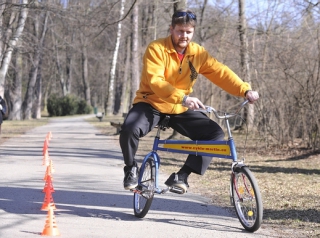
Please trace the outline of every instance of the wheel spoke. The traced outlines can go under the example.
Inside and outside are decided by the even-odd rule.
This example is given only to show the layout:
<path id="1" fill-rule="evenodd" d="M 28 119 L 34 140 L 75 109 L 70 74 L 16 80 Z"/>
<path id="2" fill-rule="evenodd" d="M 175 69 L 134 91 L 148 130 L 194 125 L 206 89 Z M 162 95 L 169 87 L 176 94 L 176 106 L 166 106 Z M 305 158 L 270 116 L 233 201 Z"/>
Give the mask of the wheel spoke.
<path id="1" fill-rule="evenodd" d="M 256 231 L 260 226 L 262 219 L 262 204 L 259 189 L 253 175 L 247 167 L 242 167 L 237 169 L 237 170 L 232 176 L 232 195 L 237 215 L 241 223 L 247 231 Z"/>
<path id="2" fill-rule="evenodd" d="M 154 179 L 155 169 L 154 162 L 152 158 L 149 158 L 146 162 L 143 171 L 139 172 L 143 174 L 142 175 L 141 181 L 138 187 L 138 191 L 134 193 L 134 212 L 136 217 L 142 218 L 146 215 L 151 205 L 153 199 L 154 193 Z"/>

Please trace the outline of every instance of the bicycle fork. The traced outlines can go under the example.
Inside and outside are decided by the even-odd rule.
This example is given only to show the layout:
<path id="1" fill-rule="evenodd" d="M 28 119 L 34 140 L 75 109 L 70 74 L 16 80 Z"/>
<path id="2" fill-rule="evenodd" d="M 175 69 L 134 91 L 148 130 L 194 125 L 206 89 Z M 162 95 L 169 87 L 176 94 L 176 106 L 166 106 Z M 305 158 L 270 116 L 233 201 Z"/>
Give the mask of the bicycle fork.
<path id="1" fill-rule="evenodd" d="M 235 162 L 237 163 L 233 163 L 230 181 L 230 201 L 231 205 L 234 205 L 234 201 L 233 196 L 235 196 L 235 194 L 233 194 L 232 188 L 234 188 L 236 195 L 239 199 L 240 202 L 243 202 L 244 198 L 243 197 L 244 192 L 239 190 L 238 182 L 236 177 L 236 173 L 238 173 L 236 170 L 237 168 L 242 169 L 240 168 L 247 166 L 240 162 Z M 238 178 L 243 181 L 244 188 L 248 195 L 249 193 L 251 197 L 254 197 L 250 191 L 250 190 L 248 187 L 246 176 L 245 177 L 242 173 L 241 176 L 241 178 Z"/>

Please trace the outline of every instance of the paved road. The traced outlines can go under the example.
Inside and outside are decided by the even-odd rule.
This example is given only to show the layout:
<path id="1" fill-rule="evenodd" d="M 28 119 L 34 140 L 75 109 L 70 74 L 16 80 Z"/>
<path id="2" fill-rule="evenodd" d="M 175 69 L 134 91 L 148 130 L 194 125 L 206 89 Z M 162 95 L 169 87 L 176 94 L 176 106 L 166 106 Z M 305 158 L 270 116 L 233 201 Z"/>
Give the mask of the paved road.
<path id="1" fill-rule="evenodd" d="M 42 191 L 45 183 L 44 178 L 46 168 L 42 163 L 42 150 L 45 138 L 48 132 L 52 133 L 48 151 L 55 170 L 53 177 L 53 185 L 55 192 L 51 194 L 56 207 L 54 215 L 58 229 L 62 237 L 74 238 L 85 237 L 198 237 L 277 237 L 274 233 L 263 226 L 256 233 L 252 234 L 245 231 L 236 218 L 225 210 L 208 204 L 207 199 L 193 194 L 178 195 L 170 193 L 156 196 L 149 212 L 143 220 L 133 216 L 133 194 L 122 189 L 123 172 L 123 163 L 117 136 L 109 136 L 103 135 L 81 117 L 73 117 L 61 119 L 51 119 L 48 125 L 36 128 L 21 136 L 7 141 L 0 145 L 0 237 L 39 237 L 44 228 L 47 217 L 47 212 L 41 210 L 45 195 Z M 167 174 L 161 177 L 166 178 Z"/>

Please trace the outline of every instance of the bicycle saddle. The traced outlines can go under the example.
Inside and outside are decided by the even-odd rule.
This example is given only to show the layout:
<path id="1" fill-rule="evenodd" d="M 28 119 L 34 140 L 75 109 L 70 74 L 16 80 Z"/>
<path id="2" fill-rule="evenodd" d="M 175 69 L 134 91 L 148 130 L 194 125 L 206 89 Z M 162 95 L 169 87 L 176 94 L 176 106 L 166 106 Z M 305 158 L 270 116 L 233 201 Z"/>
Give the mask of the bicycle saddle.
<path id="1" fill-rule="evenodd" d="M 166 115 L 165 118 L 161 119 L 158 124 L 158 125 L 161 130 L 166 130 L 164 129 L 169 128 L 171 127 L 167 124 L 169 124 L 170 116 Z"/>

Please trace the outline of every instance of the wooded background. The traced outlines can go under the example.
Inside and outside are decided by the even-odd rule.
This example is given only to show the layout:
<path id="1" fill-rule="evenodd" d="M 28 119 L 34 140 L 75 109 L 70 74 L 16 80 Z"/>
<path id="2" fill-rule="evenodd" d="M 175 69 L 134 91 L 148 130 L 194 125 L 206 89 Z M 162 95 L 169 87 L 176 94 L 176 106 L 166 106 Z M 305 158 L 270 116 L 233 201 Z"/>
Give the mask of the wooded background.
<path id="1" fill-rule="evenodd" d="M 109 115 L 127 112 L 138 87 L 143 53 L 149 42 L 157 38 L 167 36 L 173 10 L 180 3 L 185 4 L 197 14 L 198 22 L 195 33 L 194 40 L 205 47 L 215 58 L 227 65 L 245 81 L 251 82 L 253 88 L 260 93 L 260 100 L 253 106 L 249 107 L 247 120 L 249 124 L 263 139 L 266 144 L 275 140 L 280 146 L 301 146 L 315 150 L 320 150 L 320 25 L 320 2 L 312 0 L 263 0 L 259 1 L 229 0 L 162 1 L 156 0 L 143 1 L 138 0 L 1 0 L 0 6 L 0 95 L 5 97 L 9 109 L 8 120 L 24 120 L 41 117 L 41 112 L 45 111 L 47 98 L 53 94 L 62 96 L 73 95 L 85 100 L 93 107 Z M 192 94 L 198 97 L 206 104 L 219 109 L 227 110 L 234 104 L 242 100 L 229 95 L 200 76 Z"/>

